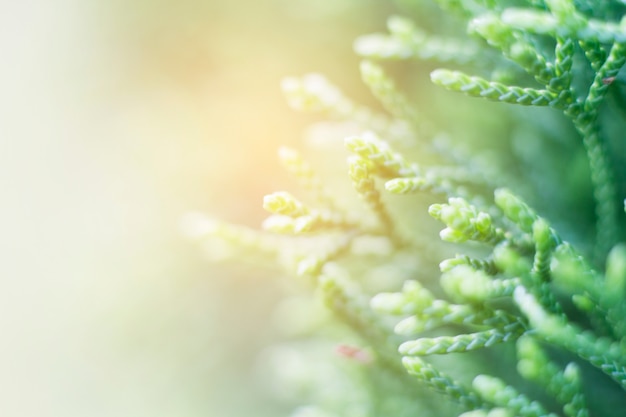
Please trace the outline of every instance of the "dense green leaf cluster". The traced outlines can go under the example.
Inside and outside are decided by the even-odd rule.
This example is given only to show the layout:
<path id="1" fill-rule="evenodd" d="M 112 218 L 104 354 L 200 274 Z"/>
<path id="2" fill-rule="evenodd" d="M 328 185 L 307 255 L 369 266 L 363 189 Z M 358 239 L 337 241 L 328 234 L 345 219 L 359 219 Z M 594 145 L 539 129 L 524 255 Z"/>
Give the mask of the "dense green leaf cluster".
<path id="1" fill-rule="evenodd" d="M 402 383 L 393 407 L 393 415 L 408 415 L 421 407 L 425 415 L 460 415 L 464 417 L 619 416 L 626 405 L 626 261 L 622 176 L 614 165 L 601 112 L 626 60 L 626 19 L 618 20 L 626 9 L 620 1 L 536 0 L 524 2 L 489 0 L 439 0 L 441 8 L 467 24 L 468 39 L 447 38 L 428 34 L 406 18 L 389 18 L 389 33 L 364 36 L 355 43 L 356 52 L 365 59 L 360 67 L 363 80 L 389 115 L 355 104 L 319 74 L 287 79 L 282 85 L 290 104 L 301 110 L 323 111 L 338 122 L 350 121 L 354 134 L 345 138 L 348 174 L 355 192 L 370 212 L 355 212 L 325 187 L 320 175 L 294 149 L 280 149 L 280 160 L 308 193 L 310 205 L 283 191 L 266 196 L 263 207 L 271 213 L 260 232 L 198 216 L 189 217 L 189 230 L 202 239 L 219 239 L 275 257 L 287 270 L 314 283 L 331 311 L 359 335 L 374 360 L 362 360 L 372 379 L 386 373 Z M 562 141 L 576 140 L 586 152 L 596 218 L 595 239 L 579 248 L 562 236 L 577 236 L 575 223 L 562 233 L 520 196 L 525 180 L 509 182 L 506 170 L 491 169 L 471 158 L 459 158 L 455 143 L 446 139 L 445 129 L 428 122 L 377 61 L 432 60 L 456 65 L 456 69 L 437 69 L 430 74 L 433 83 L 446 89 L 497 102 L 555 109 L 568 119 L 577 137 L 563 130 Z M 372 406 L 358 412 L 325 409 L 323 404 L 298 410 L 293 416 L 384 416 L 392 409 L 379 404 L 392 391 L 382 387 L 369 393 Z M 423 228 L 409 220 L 421 210 L 443 224 L 438 244 L 425 219 Z M 423 400 L 424 386 L 438 392 L 456 406 L 449 408 Z M 435 159 L 412 155 L 415 143 Z M 407 194 L 417 194 L 434 203 L 427 208 Z M 437 360 L 436 355 L 449 355 L 450 361 Z M 375 274 L 376 284 L 365 277 Z M 439 262 L 439 273 L 431 266 Z"/>

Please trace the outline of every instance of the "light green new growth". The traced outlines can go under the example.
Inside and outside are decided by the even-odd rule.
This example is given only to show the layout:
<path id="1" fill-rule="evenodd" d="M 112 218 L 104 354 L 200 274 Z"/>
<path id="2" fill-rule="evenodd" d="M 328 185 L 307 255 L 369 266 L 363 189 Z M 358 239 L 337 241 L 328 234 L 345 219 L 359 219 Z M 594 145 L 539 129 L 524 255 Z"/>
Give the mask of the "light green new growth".
<path id="1" fill-rule="evenodd" d="M 346 148 L 351 152 L 367 160 L 372 162 L 376 175 L 382 178 L 406 177 L 419 176 L 420 170 L 417 164 L 409 164 L 401 154 L 392 150 L 390 145 L 386 142 L 380 139 L 374 134 L 369 131 L 360 136 L 350 137 L 345 139 Z"/>
<path id="2" fill-rule="evenodd" d="M 455 381 L 446 375 L 440 372 L 434 367 L 421 359 L 416 357 L 405 357 L 401 360 L 410 375 L 414 376 L 421 381 L 434 390 L 450 397 L 457 401 L 466 409 L 473 409 L 482 408 L 483 404 L 479 397 L 474 392 Z"/>
<path id="3" fill-rule="evenodd" d="M 472 350 L 486 348 L 498 343 L 507 342 L 516 336 L 516 331 L 504 332 L 495 329 L 491 329 L 485 331 L 454 336 L 442 336 L 434 338 L 422 338 L 412 341 L 404 342 L 399 348 L 400 354 L 410 356 L 425 356 L 435 354 L 462 352 L 467 352 Z"/>
<path id="4" fill-rule="evenodd" d="M 502 297 L 510 297 L 516 288 L 521 285 L 521 281 L 518 277 L 503 279 L 492 279 L 487 273 L 482 270 L 477 270 L 469 265 L 459 265 L 442 274 L 440 283 L 446 293 L 456 301 L 477 304 L 482 304 L 487 300 Z"/>
<path id="5" fill-rule="evenodd" d="M 514 387 L 508 386 L 501 380 L 497 378 L 485 375 L 479 375 L 473 381 L 472 385 L 482 398 L 487 402 L 510 411 L 515 415 L 522 417 L 557 417 L 554 413 L 549 413 L 543 405 L 537 401 L 533 401 L 517 391 Z"/>
<path id="6" fill-rule="evenodd" d="M 261 232 L 196 216 L 188 222 L 190 234 L 199 239 L 215 238 L 274 257 L 290 274 L 310 278 L 331 311 L 363 340 L 374 358 L 366 373 L 373 387 L 387 374 L 402 384 L 403 404 L 429 402 L 415 393 L 428 387 L 441 395 L 422 415 L 453 417 L 620 417 L 626 407 L 626 264 L 625 191 L 624 155 L 613 153 L 624 149 L 622 109 L 616 108 L 623 99 L 621 72 L 626 60 L 626 5 L 622 1 L 548 0 L 438 0 L 445 12 L 437 22 L 453 19 L 452 26 L 466 25 L 468 38 L 432 35 L 407 18 L 393 17 L 388 20 L 388 34 L 367 35 L 357 40 L 354 50 L 365 59 L 360 68 L 363 81 L 389 115 L 381 115 L 350 100 L 319 74 L 286 79 L 282 86 L 289 103 L 297 109 L 320 111 L 338 121 L 353 121 L 354 133 L 346 138 L 347 171 L 354 197 L 366 207 L 365 216 L 343 208 L 310 165 L 294 149 L 282 148 L 278 154 L 283 165 L 309 195 L 300 200 L 285 191 L 266 195 L 262 205 L 270 214 Z M 412 62 L 425 59 L 457 66 L 431 71 L 430 80 L 444 89 L 487 100 L 529 107 L 491 104 L 470 114 L 467 136 L 453 141 L 450 126 L 438 126 L 386 70 L 384 60 Z M 465 103 L 471 99 L 458 96 L 433 106 L 449 120 L 464 111 L 455 112 L 455 100 Z M 301 408 L 293 416 L 325 416 L 334 413 L 323 405 Z M 502 156 L 501 168 L 479 161 L 484 147 Z M 377 411 L 374 405 L 358 417 L 403 416 L 402 411 Z M 484 126 L 483 108 L 505 127 L 491 131 Z M 379 387 L 371 393 L 372 404 L 380 404 L 390 393 Z M 473 130 L 482 138 L 483 130 L 491 142 L 476 145 Z M 527 165 L 515 151 L 525 151 L 536 165 Z M 433 219 L 445 225 L 437 240 Z"/>
<path id="7" fill-rule="evenodd" d="M 490 215 L 480 211 L 462 198 L 450 198 L 448 204 L 437 204 L 431 205 L 428 211 L 432 217 L 445 223 L 448 227 L 441 231 L 440 236 L 442 240 L 450 242 L 459 243 L 471 240 L 484 242 L 490 244 L 496 244 L 505 238 L 503 230 L 494 226 Z"/>
<path id="8" fill-rule="evenodd" d="M 357 39 L 354 46 L 355 52 L 362 57 L 381 60 L 394 60 L 413 59 L 428 60 L 432 59 L 440 62 L 453 61 L 459 63 L 465 63 L 476 59 L 476 55 L 479 51 L 478 45 L 474 42 L 452 38 L 445 38 L 429 35 L 415 26 L 411 20 L 395 16 L 388 20 L 389 35 L 377 34 L 363 36 Z"/>
<path id="9" fill-rule="evenodd" d="M 561 107 L 562 103 L 558 100 L 558 96 L 550 91 L 530 88 L 523 88 L 516 86 L 510 86 L 497 82 L 486 80 L 480 77 L 467 75 L 459 71 L 452 71 L 441 69 L 431 73 L 431 78 L 432 82 L 448 89 L 462 92 L 470 96 L 486 98 L 491 100 L 514 104 L 541 106 Z"/>

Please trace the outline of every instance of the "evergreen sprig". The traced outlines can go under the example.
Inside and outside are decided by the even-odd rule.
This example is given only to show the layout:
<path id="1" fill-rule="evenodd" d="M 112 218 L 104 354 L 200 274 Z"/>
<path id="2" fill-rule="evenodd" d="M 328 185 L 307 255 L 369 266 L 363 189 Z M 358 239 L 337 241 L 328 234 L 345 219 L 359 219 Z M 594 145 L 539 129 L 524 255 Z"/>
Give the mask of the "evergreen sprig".
<path id="1" fill-rule="evenodd" d="M 409 388 L 426 386 L 458 404 L 461 417 L 616 417 L 622 414 L 602 402 L 587 400 L 590 384 L 616 385 L 626 391 L 626 254 L 623 203 L 624 178 L 614 168 L 604 109 L 612 103 L 606 98 L 615 93 L 626 58 L 626 19 L 619 20 L 626 10 L 621 1 L 591 2 L 567 0 L 529 0 L 521 3 L 490 0 L 440 0 L 436 3 L 466 26 L 470 39 L 431 35 L 406 18 L 389 18 L 388 33 L 361 37 L 354 46 L 358 54 L 368 59 L 361 64 L 362 79 L 389 115 L 379 114 L 350 100 L 319 74 L 284 80 L 283 89 L 293 108 L 323 112 L 336 119 L 354 121 L 361 131 L 345 139 L 352 191 L 377 218 L 377 228 L 366 219 L 340 208 L 311 165 L 292 149 L 282 148 L 279 160 L 313 198 L 311 206 L 283 191 L 265 196 L 263 207 L 271 213 L 261 232 L 195 215 L 186 228 L 198 239 L 219 239 L 275 257 L 293 275 L 310 277 L 331 311 L 366 342 L 381 369 L 388 369 Z M 437 69 L 430 74 L 432 82 L 446 89 L 497 102 L 544 108 L 550 118 L 561 112 L 578 136 L 559 130 L 543 136 L 540 151 L 555 159 L 554 175 L 563 194 L 569 173 L 558 172 L 554 141 L 587 152 L 591 202 L 595 208 L 595 239 L 587 239 L 577 223 L 560 218 L 559 208 L 537 198 L 513 180 L 515 167 L 509 172 L 486 171 L 471 154 L 460 152 L 444 130 L 425 119 L 409 93 L 402 92 L 380 60 L 429 60 L 463 65 L 462 69 Z M 479 350 L 492 354 L 497 365 L 477 369 L 449 354 Z M 527 384 L 508 385 L 513 369 L 561 407 L 554 411 L 532 396 Z M 407 140 L 422 141 L 442 157 L 436 161 L 410 151 Z M 426 212 L 445 225 L 438 243 L 427 218 L 415 216 Z M 517 342 L 517 360 L 499 354 L 495 345 L 511 346 Z M 497 113 L 509 122 L 526 110 L 509 105 L 509 113 Z M 586 362 L 605 374 L 593 380 L 583 371 Z M 322 408 L 303 408 L 296 415 L 323 415 Z M 571 353 L 565 366 L 550 358 L 566 351 Z M 368 251 L 358 247 L 366 240 L 379 242 Z M 441 362 L 429 355 L 450 355 L 450 363 Z M 418 206 L 408 210 L 401 200 Z M 572 202 L 567 210 L 582 210 Z M 474 379 L 471 386 L 458 381 Z M 459 252 L 451 258 L 450 248 Z"/>

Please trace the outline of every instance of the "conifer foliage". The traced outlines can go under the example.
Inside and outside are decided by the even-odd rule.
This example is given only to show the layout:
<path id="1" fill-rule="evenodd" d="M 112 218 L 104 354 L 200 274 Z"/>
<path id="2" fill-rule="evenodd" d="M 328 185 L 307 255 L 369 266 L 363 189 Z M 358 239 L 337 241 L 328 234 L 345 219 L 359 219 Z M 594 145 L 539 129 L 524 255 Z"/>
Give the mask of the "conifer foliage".
<path id="1" fill-rule="evenodd" d="M 623 158 L 612 156 L 613 142 L 606 116 L 621 98 L 620 71 L 626 60 L 626 7 L 620 0 L 438 0 L 443 17 L 467 25 L 466 37 L 429 34 L 408 18 L 390 17 L 387 33 L 362 36 L 355 43 L 363 81 L 387 112 L 383 114 L 353 102 L 320 74 L 285 79 L 282 86 L 288 102 L 296 109 L 323 113 L 337 123 L 348 123 L 355 133 L 345 138 L 348 178 L 364 210 L 353 210 L 344 203 L 301 152 L 287 148 L 279 149 L 279 160 L 301 188 L 293 194 L 281 191 L 266 195 L 262 206 L 270 213 L 260 231 L 230 224 L 199 214 L 189 215 L 187 226 L 196 239 L 219 239 L 274 259 L 292 275 L 311 281 L 337 321 L 346 324 L 359 338 L 360 348 L 340 349 L 366 369 L 355 383 L 369 387 L 359 408 L 310 404 L 293 412 L 294 417 L 368 416 L 556 417 L 621 416 L 626 406 L 626 261 Z M 529 202 L 542 199 L 536 183 L 480 156 L 480 150 L 469 150 L 426 117 L 384 68 L 388 61 L 430 61 L 443 66 L 431 72 L 430 81 L 443 89 L 502 104 L 543 108 L 554 130 L 527 127 L 540 143 L 558 137 L 564 149 L 578 149 L 586 154 L 590 201 L 595 212 L 594 237 L 577 230 L 578 224 L 557 218 L 564 204 L 543 202 L 541 212 Z M 427 221 L 412 221 L 420 213 L 427 213 L 442 226 L 439 235 L 432 234 Z M 566 173 L 552 172 L 550 181 L 562 188 L 555 198 L 573 191 L 563 190 Z M 503 108 L 502 115 L 523 120 L 523 114 Z M 545 157 L 552 157 L 553 144 L 545 143 Z M 427 390 L 439 393 L 437 401 L 428 398 Z M 346 393 L 345 403 L 356 400 Z"/>

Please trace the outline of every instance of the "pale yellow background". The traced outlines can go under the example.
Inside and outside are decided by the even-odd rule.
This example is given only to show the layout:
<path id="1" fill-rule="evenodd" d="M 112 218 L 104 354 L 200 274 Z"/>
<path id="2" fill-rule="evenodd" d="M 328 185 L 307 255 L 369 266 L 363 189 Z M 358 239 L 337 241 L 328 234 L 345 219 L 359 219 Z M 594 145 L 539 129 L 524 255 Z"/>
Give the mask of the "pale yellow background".
<path id="1" fill-rule="evenodd" d="M 229 220 L 257 225 L 261 218 L 261 196 L 286 183 L 275 167 L 275 149 L 281 144 L 299 144 L 301 128 L 315 117 L 294 114 L 284 103 L 279 90 L 280 77 L 314 71 L 324 72 L 349 91 L 363 95 L 350 42 L 357 34 L 383 28 L 387 7 L 383 2 L 333 1 L 324 2 L 296 1 L 157 1 L 1 0 L 0 15 L 0 417 L 93 416 L 211 416 L 280 415 L 286 411 L 271 405 L 254 374 L 255 354 L 272 340 L 264 328 L 273 300 L 281 296 L 263 274 L 251 278 L 244 272 L 208 266 L 197 247 L 179 236 L 178 220 L 186 210 L 210 211 Z"/>

